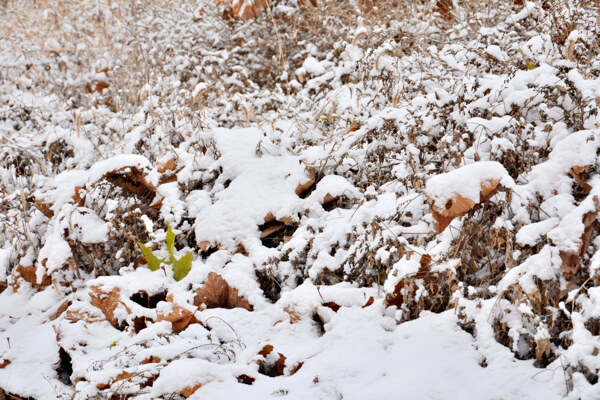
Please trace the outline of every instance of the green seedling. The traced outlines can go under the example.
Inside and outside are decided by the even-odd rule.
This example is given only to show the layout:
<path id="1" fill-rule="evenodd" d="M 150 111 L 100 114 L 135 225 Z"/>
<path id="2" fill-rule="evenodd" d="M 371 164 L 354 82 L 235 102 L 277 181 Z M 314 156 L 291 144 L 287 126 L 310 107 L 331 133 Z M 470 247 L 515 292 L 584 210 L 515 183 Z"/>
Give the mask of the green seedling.
<path id="1" fill-rule="evenodd" d="M 191 252 L 178 259 L 174 255 L 175 248 L 174 245 L 176 237 L 169 224 L 166 236 L 166 246 L 169 256 L 165 259 L 160 259 L 154 255 L 151 249 L 150 249 L 140 242 L 137 242 L 147 262 L 147 264 L 150 270 L 155 271 L 159 269 L 162 263 L 172 266 L 174 274 L 174 279 L 178 281 L 184 278 L 188 274 L 191 269 L 193 258 L 193 252 Z"/>

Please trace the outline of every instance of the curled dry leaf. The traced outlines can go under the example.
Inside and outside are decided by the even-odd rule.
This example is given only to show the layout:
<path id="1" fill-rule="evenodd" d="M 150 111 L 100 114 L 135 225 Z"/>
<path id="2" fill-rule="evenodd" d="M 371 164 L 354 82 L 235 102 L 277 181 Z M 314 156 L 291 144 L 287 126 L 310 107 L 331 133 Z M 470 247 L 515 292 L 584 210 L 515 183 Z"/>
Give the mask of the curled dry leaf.
<path id="1" fill-rule="evenodd" d="M 322 305 L 331 309 L 335 312 L 337 312 L 341 306 L 336 303 L 332 301 L 328 302 L 322 303 L 324 304 Z"/>
<path id="2" fill-rule="evenodd" d="M 314 170 L 310 169 L 309 171 L 311 178 L 306 182 L 298 185 L 295 191 L 298 196 L 302 198 L 305 198 L 310 192 L 314 186 L 314 185 L 316 181 L 316 175 Z"/>
<path id="3" fill-rule="evenodd" d="M 248 385 L 252 385 L 253 383 L 256 379 L 255 378 L 245 374 L 244 374 L 237 376 L 237 378 L 238 382 L 244 384 Z"/>
<path id="4" fill-rule="evenodd" d="M 115 308 L 121 303 L 120 290 L 118 287 L 113 288 L 109 293 L 105 293 L 99 286 L 92 286 L 90 294 L 92 305 L 100 309 L 113 327 L 118 328 L 119 325 L 117 319 L 114 314 Z M 131 311 L 126 306 L 127 312 Z"/>
<path id="5" fill-rule="evenodd" d="M 142 171 L 135 167 L 130 166 L 118 169 L 107 173 L 101 178 L 106 180 L 114 185 L 119 187 L 128 193 L 139 197 L 153 199 L 157 189 L 152 184 L 148 182 Z"/>
<path id="6" fill-rule="evenodd" d="M 567 279 L 569 279 L 578 272 L 581 264 L 581 260 L 587 251 L 591 241 L 593 233 L 595 232 L 600 224 L 597 222 L 598 210 L 584 214 L 582 221 L 584 225 L 584 231 L 580 239 L 579 248 L 577 252 L 567 252 L 561 251 L 560 255 L 562 262 L 561 267 Z"/>
<path id="7" fill-rule="evenodd" d="M 404 287 L 404 283 L 401 279 L 394 287 L 394 291 L 386 296 L 384 303 L 386 307 L 395 306 L 400 309 L 404 301 L 403 295 L 401 292 Z"/>
<path id="8" fill-rule="evenodd" d="M 230 287 L 226 281 L 217 273 L 211 272 L 208 276 L 207 280 L 201 288 L 197 290 L 197 294 L 194 298 L 194 305 L 199 306 L 203 304 L 208 308 L 224 308 L 231 309 L 237 307 L 252 311 L 252 308 L 250 304 L 245 298 L 238 295 L 238 290 Z"/>
<path id="9" fill-rule="evenodd" d="M 539 361 L 545 356 L 546 357 L 550 357 L 552 352 L 550 339 L 544 338 L 543 339 L 539 339 L 535 341 L 536 345 L 536 360 Z"/>
<path id="10" fill-rule="evenodd" d="M 282 353 L 278 353 L 278 357 L 275 362 L 268 360 L 273 358 L 268 356 L 272 353 L 275 348 L 271 345 L 266 345 L 257 353 L 265 359 L 259 361 L 259 373 L 272 377 L 280 376 L 284 375 L 286 357 Z"/>
<path id="11" fill-rule="evenodd" d="M 2 369 L 6 367 L 10 364 L 11 364 L 11 361 L 7 359 L 5 359 L 1 362 L 0 363 L 0 369 Z"/>
<path id="12" fill-rule="evenodd" d="M 435 227 L 436 233 L 440 233 L 445 230 L 445 229 L 455 217 L 463 215 L 472 209 L 477 203 L 458 194 L 446 202 L 444 210 L 441 208 L 434 205 L 433 199 L 429 198 L 429 202 L 431 206 L 433 216 L 437 223 Z M 483 203 L 490 199 L 500 188 L 500 180 L 494 180 L 493 179 L 482 182 L 480 196 L 480 203 Z"/>
<path id="13" fill-rule="evenodd" d="M 164 314 L 160 312 L 157 313 L 157 322 L 164 321 L 169 321 L 172 325 L 172 329 L 174 333 L 178 333 L 184 330 L 191 324 L 198 323 L 198 321 L 195 317 L 193 312 L 184 308 L 173 302 L 173 298 L 172 295 L 167 296 L 167 300 L 171 305 L 171 312 L 167 314 Z"/>

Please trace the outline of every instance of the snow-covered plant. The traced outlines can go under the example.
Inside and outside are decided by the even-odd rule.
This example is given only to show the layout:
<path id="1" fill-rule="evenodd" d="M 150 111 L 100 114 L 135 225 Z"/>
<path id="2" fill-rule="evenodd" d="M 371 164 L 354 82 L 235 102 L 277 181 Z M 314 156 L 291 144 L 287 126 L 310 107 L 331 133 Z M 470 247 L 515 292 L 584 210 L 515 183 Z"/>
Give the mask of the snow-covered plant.
<path id="1" fill-rule="evenodd" d="M 180 258 L 176 258 L 174 254 L 175 249 L 174 244 L 176 236 L 172 230 L 169 223 L 166 238 L 166 246 L 168 254 L 168 257 L 164 259 L 159 258 L 153 253 L 151 249 L 147 247 L 141 242 L 137 242 L 147 262 L 148 268 L 153 271 L 158 270 L 163 263 L 172 266 L 175 280 L 178 281 L 184 278 L 188 274 L 191 269 L 193 258 L 193 252 L 190 252 Z"/>

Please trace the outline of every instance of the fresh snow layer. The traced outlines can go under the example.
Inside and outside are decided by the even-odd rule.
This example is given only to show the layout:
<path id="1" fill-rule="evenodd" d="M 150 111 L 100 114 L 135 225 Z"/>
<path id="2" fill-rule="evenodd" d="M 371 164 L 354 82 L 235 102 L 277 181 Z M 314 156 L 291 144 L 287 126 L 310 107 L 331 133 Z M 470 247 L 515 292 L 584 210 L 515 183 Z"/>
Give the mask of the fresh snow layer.
<path id="1" fill-rule="evenodd" d="M 370 398 L 393 399 L 399 396 L 414 399 L 562 399 L 565 392 L 562 372 L 557 364 L 542 371 L 533 367 L 532 362 L 514 360 L 507 349 L 493 341 L 482 343 L 461 329 L 452 310 L 441 314 L 424 313 L 419 319 L 399 325 L 386 312 L 380 300 L 365 309 L 356 300 L 376 292 L 341 285 L 321 288 L 306 284 L 284 294 L 278 303 L 254 312 L 237 309 L 227 311 L 209 310 L 197 315 L 212 326 L 217 335 L 228 335 L 238 343 L 230 357 L 216 361 L 207 353 L 203 357 L 180 359 L 163 368 L 150 393 L 136 396 L 140 399 L 151 399 L 159 395 L 202 384 L 202 389 L 191 398 L 229 399 L 234 398 L 261 399 L 286 397 L 292 399 L 361 399 Z M 0 294 L 0 299 L 7 307 L 1 310 L 0 321 L 15 320 L 2 334 L 5 339 L 0 344 L 1 357 L 15 361 L 0 371 L 0 381 L 4 389 L 43 400 L 56 398 L 71 393 L 68 388 L 49 381 L 57 375 L 51 367 L 59 362 L 54 323 L 48 318 L 55 309 L 39 308 L 57 296 L 52 290 L 48 289 L 34 296 Z M 124 342 L 133 349 L 160 331 L 164 324 L 159 323 L 142 331 L 136 339 L 106 326 L 98 326 L 97 336 L 85 340 L 89 347 L 87 361 L 74 358 L 74 375 L 96 376 L 98 383 L 110 370 L 111 360 L 119 351 L 110 344 Z M 254 362 L 259 349 L 266 344 L 272 344 L 276 351 L 286 355 L 289 364 L 303 362 L 302 366 L 294 375 L 271 378 L 258 374 Z M 141 360 L 150 355 L 161 356 L 183 352 L 206 343 L 206 334 L 194 334 L 196 327 L 192 325 L 179 335 L 185 338 L 173 341 L 168 346 L 156 344 L 154 349 L 143 350 L 137 358 Z M 320 336 L 309 311 L 322 302 L 320 295 L 343 306 L 335 313 L 329 309 L 324 335 Z M 83 326 L 68 324 L 72 338 L 63 338 L 62 347 L 77 346 L 77 333 Z M 284 305 L 293 308 L 302 319 L 293 324 L 285 321 Z M 237 383 L 236 376 L 243 373 L 256 378 L 252 386 Z M 80 382 L 78 399 L 85 399 L 86 385 Z"/>

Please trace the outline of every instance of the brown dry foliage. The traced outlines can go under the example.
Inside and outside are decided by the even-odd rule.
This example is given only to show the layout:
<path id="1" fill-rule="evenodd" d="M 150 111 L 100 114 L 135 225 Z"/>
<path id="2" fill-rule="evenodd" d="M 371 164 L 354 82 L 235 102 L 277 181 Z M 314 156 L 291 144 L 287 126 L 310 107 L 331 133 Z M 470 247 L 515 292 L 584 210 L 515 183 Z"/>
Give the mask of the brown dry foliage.
<path id="1" fill-rule="evenodd" d="M 200 307 L 198 306 L 204 305 L 208 308 L 224 308 L 231 309 L 237 307 L 252 311 L 252 307 L 248 301 L 243 297 L 240 297 L 237 289 L 231 288 L 227 282 L 217 273 L 211 272 L 208 276 L 207 280 L 203 286 L 197 290 L 197 294 L 194 298 L 194 305 Z"/>

